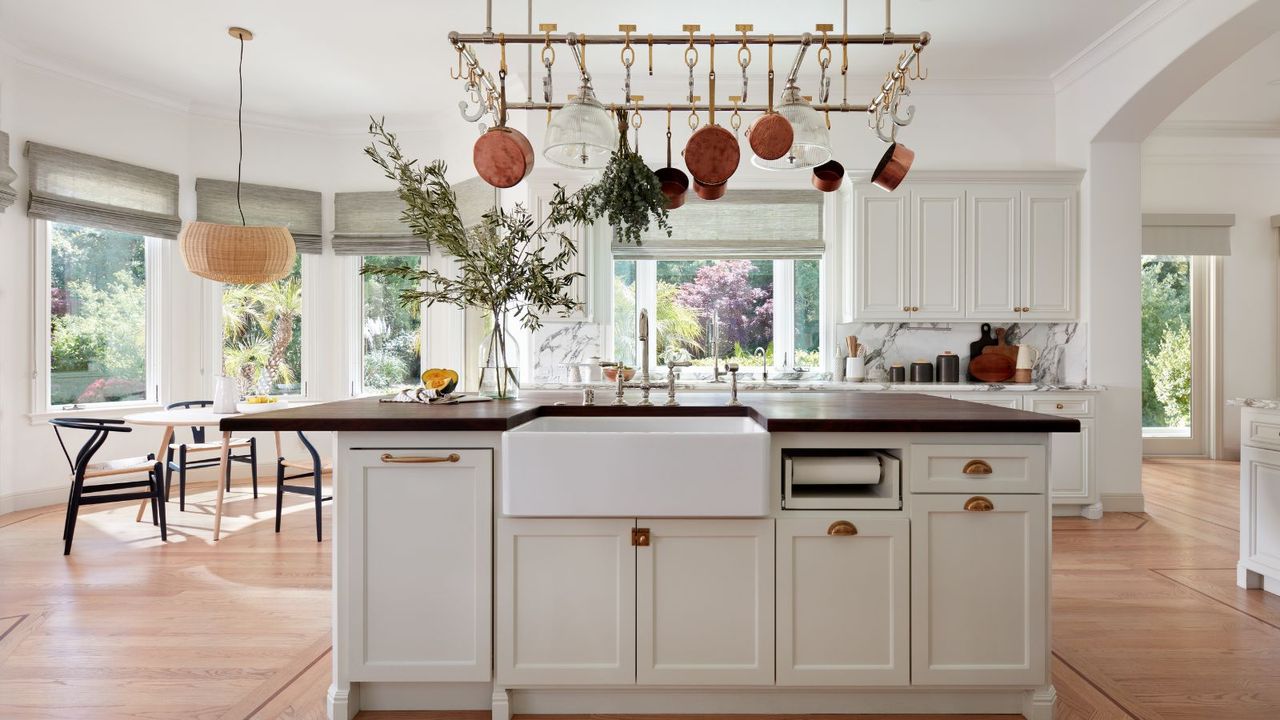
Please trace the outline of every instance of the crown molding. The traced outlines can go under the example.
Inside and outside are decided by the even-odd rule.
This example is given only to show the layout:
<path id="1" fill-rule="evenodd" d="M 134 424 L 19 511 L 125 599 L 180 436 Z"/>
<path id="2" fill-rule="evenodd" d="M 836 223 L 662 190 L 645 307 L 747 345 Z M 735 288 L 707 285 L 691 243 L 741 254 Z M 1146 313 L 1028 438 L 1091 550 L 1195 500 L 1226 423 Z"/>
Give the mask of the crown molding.
<path id="1" fill-rule="evenodd" d="M 1148 0 L 1145 3 L 1053 72 L 1050 77 L 1055 92 L 1060 92 L 1082 78 L 1124 48 L 1131 42 L 1157 25 L 1191 0 Z"/>
<path id="2" fill-rule="evenodd" d="M 1150 134 L 1155 137 L 1224 138 L 1280 138 L 1280 122 L 1250 121 L 1165 121 Z"/>
<path id="3" fill-rule="evenodd" d="M 1143 154 L 1140 159 L 1144 165 L 1177 166 L 1267 166 L 1280 164 L 1280 152 L 1217 153 L 1211 152 L 1198 152 L 1196 153 L 1157 153 Z"/>

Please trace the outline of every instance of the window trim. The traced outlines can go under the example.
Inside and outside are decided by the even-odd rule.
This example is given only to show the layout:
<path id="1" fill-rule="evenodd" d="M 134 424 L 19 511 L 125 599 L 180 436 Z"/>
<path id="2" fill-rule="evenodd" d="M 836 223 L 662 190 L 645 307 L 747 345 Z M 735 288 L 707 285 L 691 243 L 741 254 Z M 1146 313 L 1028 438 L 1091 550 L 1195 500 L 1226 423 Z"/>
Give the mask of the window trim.
<path id="1" fill-rule="evenodd" d="M 794 259 L 773 259 L 773 302 L 774 312 L 773 335 L 774 356 L 769 371 L 788 370 L 779 364 L 785 351 L 791 368 L 795 366 L 795 326 Z M 628 261 L 636 263 L 635 281 L 637 318 L 640 309 L 648 309 L 651 317 L 656 314 L 657 284 L 656 259 L 633 259 Z M 828 269 L 825 258 L 816 256 L 808 259 L 819 262 L 819 325 L 824 328 L 827 317 L 826 305 L 831 287 L 828 283 Z M 614 294 L 609 292 L 609 331 L 604 345 L 610 358 L 615 358 Z M 823 330 L 819 335 L 819 364 L 805 369 L 809 372 L 828 372 L 826 356 L 830 334 Z M 649 343 L 649 367 L 658 368 L 656 343 Z M 614 259 L 609 260 L 608 276 L 611 284 L 614 277 Z M 784 322 L 778 322 L 778 317 L 785 314 Z"/>
<path id="2" fill-rule="evenodd" d="M 312 375 L 315 370 L 315 315 L 318 310 L 314 285 L 318 280 L 322 281 L 320 261 L 323 255 L 299 252 L 301 260 L 302 288 L 302 313 L 301 324 L 302 342 L 300 356 L 301 366 L 299 376 L 301 389 L 299 393 L 275 396 L 291 402 L 307 402 L 317 399 L 312 394 L 315 385 Z M 205 336 L 213 340 L 205 355 L 206 366 L 201 369 L 207 396 L 213 397 L 217 377 L 222 373 L 222 349 L 223 345 L 221 312 L 224 283 L 204 280 L 209 289 L 204 295 L 209 304 L 206 315 L 210 330 Z"/>

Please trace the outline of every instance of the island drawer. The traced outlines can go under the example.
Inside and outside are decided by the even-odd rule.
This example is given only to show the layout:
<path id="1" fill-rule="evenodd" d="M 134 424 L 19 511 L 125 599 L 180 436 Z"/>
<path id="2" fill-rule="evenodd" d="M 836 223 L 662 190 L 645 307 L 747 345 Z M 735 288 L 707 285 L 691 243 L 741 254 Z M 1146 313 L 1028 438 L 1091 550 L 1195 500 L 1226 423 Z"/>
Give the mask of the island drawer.
<path id="1" fill-rule="evenodd" d="M 1037 494 L 1046 492 L 1045 453 L 1043 446 L 1033 445 L 915 445 L 910 448 L 910 488 L 915 493 L 988 493 Z"/>
<path id="2" fill-rule="evenodd" d="M 1280 417 L 1273 415 L 1264 415 L 1260 413 L 1246 411 L 1245 427 L 1247 434 L 1244 444 L 1248 446 L 1257 447 L 1265 449 L 1280 449 Z"/>
<path id="3" fill-rule="evenodd" d="M 1091 417 L 1093 413 L 1093 407 L 1092 398 L 1088 396 L 1041 396 L 1033 394 L 1027 398 L 1027 410 L 1040 413 L 1073 417 Z"/>

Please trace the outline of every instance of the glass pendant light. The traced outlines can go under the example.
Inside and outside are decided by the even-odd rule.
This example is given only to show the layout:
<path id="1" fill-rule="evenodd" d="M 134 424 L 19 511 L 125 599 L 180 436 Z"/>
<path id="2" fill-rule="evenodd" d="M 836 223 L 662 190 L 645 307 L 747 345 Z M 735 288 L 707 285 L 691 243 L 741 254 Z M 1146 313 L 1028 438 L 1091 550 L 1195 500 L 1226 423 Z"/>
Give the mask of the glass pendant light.
<path id="1" fill-rule="evenodd" d="M 794 84 L 787 84 L 776 111 L 792 123 L 794 137 L 793 144 L 787 154 L 775 160 L 766 160 L 754 155 L 750 162 L 757 167 L 768 170 L 784 170 L 812 168 L 827 162 L 832 156 L 829 131 L 822 117 L 801 94 L 800 89 Z"/>
<path id="2" fill-rule="evenodd" d="M 605 167 L 618 144 L 618 131 L 616 122 L 608 111 L 596 98 L 590 84 L 589 76 L 584 76 L 578 95 L 554 114 L 545 134 L 544 145 L 544 157 L 555 164 L 574 169 L 597 169 Z"/>

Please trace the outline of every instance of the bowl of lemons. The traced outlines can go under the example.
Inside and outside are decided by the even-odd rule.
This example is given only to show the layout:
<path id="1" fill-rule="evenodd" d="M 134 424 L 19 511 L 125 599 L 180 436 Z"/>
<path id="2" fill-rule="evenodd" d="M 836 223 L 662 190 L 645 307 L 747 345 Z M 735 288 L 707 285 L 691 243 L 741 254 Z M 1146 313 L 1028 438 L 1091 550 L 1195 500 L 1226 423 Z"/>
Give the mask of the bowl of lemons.
<path id="1" fill-rule="evenodd" d="M 237 403 L 236 407 L 238 412 L 242 414 L 250 414 L 280 409 L 288 407 L 288 402 L 285 398 L 266 395 L 247 395 L 245 399 Z"/>

